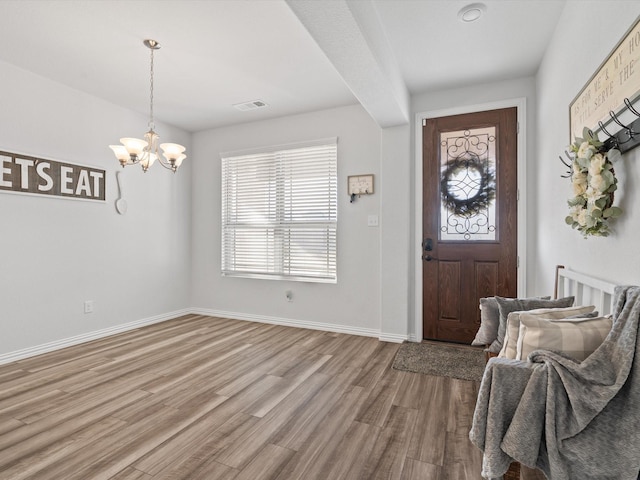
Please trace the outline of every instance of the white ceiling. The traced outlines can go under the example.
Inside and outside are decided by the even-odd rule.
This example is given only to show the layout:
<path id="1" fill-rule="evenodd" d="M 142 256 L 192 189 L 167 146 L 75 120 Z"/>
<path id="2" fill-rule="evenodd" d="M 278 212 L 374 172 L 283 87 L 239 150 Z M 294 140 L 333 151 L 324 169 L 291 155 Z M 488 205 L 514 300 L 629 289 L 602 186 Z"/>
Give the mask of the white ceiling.
<path id="1" fill-rule="evenodd" d="M 481 19 L 473 23 L 464 23 L 458 19 L 458 12 L 465 6 L 476 1 L 420 0 L 412 1 L 376 0 L 376 5 L 407 86 L 411 92 L 420 92 L 532 75 L 536 73 L 565 4 L 565 0 L 512 0 L 484 1 L 487 10 Z"/>
<path id="2" fill-rule="evenodd" d="M 476 23 L 464 24 L 457 19 L 459 9 L 472 1 L 435 0 L 0 0 L 0 60 L 148 115 L 149 79 L 149 51 L 141 43 L 146 37 L 158 40 L 162 48 L 155 54 L 155 118 L 190 131 L 194 131 L 361 102 L 380 125 L 402 123 L 407 117 L 408 94 L 531 75 L 536 71 L 566 0 L 485 0 L 487 14 Z M 267 103 L 269 107 L 244 113 L 231 105 L 258 99 Z"/>

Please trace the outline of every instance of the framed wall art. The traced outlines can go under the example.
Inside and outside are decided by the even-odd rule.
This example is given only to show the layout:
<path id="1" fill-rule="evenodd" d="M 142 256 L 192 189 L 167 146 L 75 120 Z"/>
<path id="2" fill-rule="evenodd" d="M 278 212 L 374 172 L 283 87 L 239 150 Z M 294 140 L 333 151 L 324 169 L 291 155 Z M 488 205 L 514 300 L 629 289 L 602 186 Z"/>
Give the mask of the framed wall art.
<path id="1" fill-rule="evenodd" d="M 604 61 L 571 103 L 569 108 L 570 122 L 570 141 L 582 136 L 584 126 L 595 131 L 615 121 L 627 108 L 625 100 L 632 105 L 640 100 L 640 16 Z"/>

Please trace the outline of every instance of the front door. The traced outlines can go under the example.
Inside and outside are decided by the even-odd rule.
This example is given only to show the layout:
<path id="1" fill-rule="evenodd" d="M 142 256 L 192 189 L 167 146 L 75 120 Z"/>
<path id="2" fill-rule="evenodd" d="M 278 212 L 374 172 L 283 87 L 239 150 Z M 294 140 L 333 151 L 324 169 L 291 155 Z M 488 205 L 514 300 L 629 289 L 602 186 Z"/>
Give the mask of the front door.
<path id="1" fill-rule="evenodd" d="M 494 295 L 515 297 L 517 289 L 517 108 L 505 109 L 430 119 L 426 120 L 423 130 L 423 334 L 424 338 L 464 343 L 471 343 L 479 325 L 479 298 Z"/>

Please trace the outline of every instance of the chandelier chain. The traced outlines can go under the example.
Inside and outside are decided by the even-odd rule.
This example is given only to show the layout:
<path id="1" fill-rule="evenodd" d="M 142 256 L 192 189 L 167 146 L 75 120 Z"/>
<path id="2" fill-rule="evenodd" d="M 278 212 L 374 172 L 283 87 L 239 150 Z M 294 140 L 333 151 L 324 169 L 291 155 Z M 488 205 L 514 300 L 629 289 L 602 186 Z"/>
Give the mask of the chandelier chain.
<path id="1" fill-rule="evenodd" d="M 152 130 L 155 128 L 154 119 L 153 105 L 154 97 L 154 50 L 152 47 L 150 50 L 150 117 L 149 126 Z"/>

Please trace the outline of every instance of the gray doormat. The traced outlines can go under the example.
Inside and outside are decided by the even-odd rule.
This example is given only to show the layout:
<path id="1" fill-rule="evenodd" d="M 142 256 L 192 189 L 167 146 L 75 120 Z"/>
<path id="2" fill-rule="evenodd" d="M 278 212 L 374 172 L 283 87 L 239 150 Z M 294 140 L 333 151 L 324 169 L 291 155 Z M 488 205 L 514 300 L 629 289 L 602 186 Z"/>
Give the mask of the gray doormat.
<path id="1" fill-rule="evenodd" d="M 431 375 L 448 377 L 479 382 L 482 378 L 485 366 L 485 352 L 480 348 L 434 343 L 417 343 L 409 342 L 401 345 L 396 355 L 393 365 L 394 369 Z"/>

